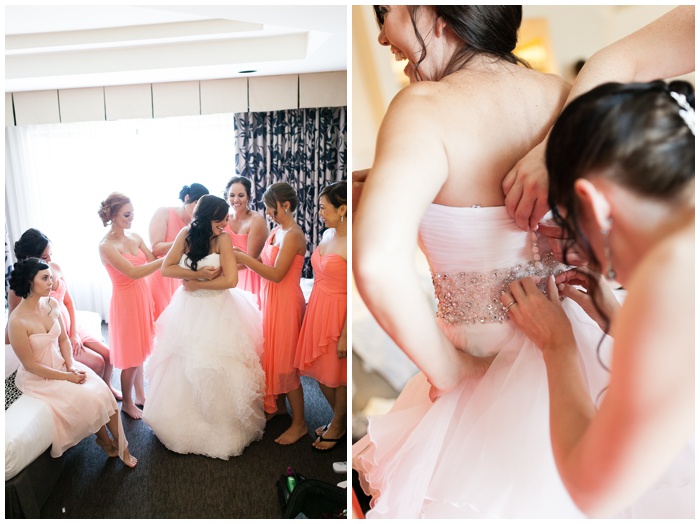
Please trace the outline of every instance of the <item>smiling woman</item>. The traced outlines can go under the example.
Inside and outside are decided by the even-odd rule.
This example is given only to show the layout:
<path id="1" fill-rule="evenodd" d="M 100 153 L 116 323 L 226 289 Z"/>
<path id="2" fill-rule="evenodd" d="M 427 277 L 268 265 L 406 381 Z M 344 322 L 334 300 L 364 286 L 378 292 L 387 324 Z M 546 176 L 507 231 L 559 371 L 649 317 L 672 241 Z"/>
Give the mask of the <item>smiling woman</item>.
<path id="1" fill-rule="evenodd" d="M 99 261 L 93 246 L 104 233 L 101 224 L 94 219 L 95 203 L 111 192 L 119 190 L 128 194 L 136 210 L 132 227 L 141 236 L 147 239 L 149 220 L 159 207 L 182 204 L 176 197 L 181 187 L 191 184 L 196 172 L 196 181 L 219 193 L 235 162 L 235 138 L 231 114 L 161 119 L 6 127 L 6 217 L 11 243 L 30 227 L 38 228 L 54 241 L 55 255 L 71 284 L 71 292 L 79 309 L 96 311 L 106 321 L 112 286 Z M 77 240 L 83 239 L 87 247 Z"/>

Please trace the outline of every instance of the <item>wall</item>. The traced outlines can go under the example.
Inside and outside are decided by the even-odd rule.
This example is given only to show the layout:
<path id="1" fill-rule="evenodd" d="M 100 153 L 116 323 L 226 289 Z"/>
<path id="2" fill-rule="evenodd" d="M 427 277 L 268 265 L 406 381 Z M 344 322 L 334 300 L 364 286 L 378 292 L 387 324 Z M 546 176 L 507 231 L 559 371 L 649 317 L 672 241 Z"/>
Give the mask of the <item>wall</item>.
<path id="1" fill-rule="evenodd" d="M 6 93 L 5 126 L 148 118 L 199 115 L 236 112 L 252 112 L 314 107 L 334 107 L 347 105 L 347 71 L 308 74 L 165 83 Z"/>

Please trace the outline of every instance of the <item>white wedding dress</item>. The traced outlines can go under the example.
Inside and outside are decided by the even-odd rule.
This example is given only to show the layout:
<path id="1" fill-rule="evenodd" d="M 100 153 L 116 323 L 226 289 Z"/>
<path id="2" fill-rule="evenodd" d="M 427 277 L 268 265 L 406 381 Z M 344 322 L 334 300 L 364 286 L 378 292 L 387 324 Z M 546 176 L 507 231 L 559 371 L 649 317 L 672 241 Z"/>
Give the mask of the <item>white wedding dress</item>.
<path id="1" fill-rule="evenodd" d="M 179 453 L 192 453 L 223 459 L 239 455 L 248 444 L 262 437 L 265 421 L 263 410 L 264 374 L 260 361 L 263 345 L 261 316 L 250 293 L 238 289 L 187 291 L 180 286 L 156 323 L 155 349 L 146 366 L 148 391 L 143 418 L 166 448 Z M 213 253 L 199 261 L 198 267 L 220 267 L 219 254 Z M 179 266 L 188 267 L 184 254 Z"/>
<path id="2" fill-rule="evenodd" d="M 431 404 L 428 396 L 429 384 L 421 372 L 408 382 L 389 414 L 370 418 L 367 435 L 353 446 L 353 468 L 359 471 L 363 489 L 374 498 L 367 518 L 583 518 L 563 486 L 556 469 L 550 445 L 547 376 L 541 353 L 504 314 L 500 297 L 510 282 L 528 275 L 547 276 L 564 268 L 552 258 L 546 241 L 517 228 L 504 207 L 482 208 L 457 208 L 432 204 L 421 221 L 419 242 L 431 268 L 438 303 L 437 323 L 457 348 L 477 356 L 496 356 L 484 377 L 465 381 L 454 390 Z M 609 365 L 611 341 L 574 301 L 566 299 L 562 304 L 572 323 L 591 397 L 597 401 L 604 392 L 609 376 L 597 358 Z"/>

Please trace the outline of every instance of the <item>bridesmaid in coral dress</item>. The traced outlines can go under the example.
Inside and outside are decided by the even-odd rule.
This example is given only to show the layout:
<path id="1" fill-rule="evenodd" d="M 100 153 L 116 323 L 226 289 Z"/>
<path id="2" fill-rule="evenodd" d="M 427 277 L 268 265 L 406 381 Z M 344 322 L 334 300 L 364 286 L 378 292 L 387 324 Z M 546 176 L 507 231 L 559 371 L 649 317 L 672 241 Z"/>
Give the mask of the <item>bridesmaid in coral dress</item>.
<path id="1" fill-rule="evenodd" d="M 229 222 L 225 231 L 230 235 L 233 245 L 254 258 L 259 258 L 266 240 L 268 233 L 267 223 L 264 217 L 259 213 L 249 209 L 252 185 L 248 178 L 237 176 L 230 179 L 225 190 L 225 196 L 228 200 L 230 207 Z M 238 288 L 251 292 L 256 296 L 258 306 L 260 306 L 260 293 L 261 279 L 259 275 L 242 264 L 239 264 L 238 273 Z"/>
<path id="2" fill-rule="evenodd" d="M 284 445 L 295 443 L 308 432 L 304 419 L 304 409 L 303 392 L 298 370 L 293 365 L 299 333 L 305 308 L 305 300 L 299 284 L 306 250 L 306 240 L 301 228 L 295 221 L 293 213 L 298 203 L 297 193 L 289 184 L 281 182 L 270 186 L 263 196 L 267 216 L 279 225 L 272 230 L 261 253 L 262 262 L 236 249 L 236 262 L 244 264 L 262 277 L 260 298 L 262 307 L 264 344 L 263 367 L 266 374 L 266 392 L 264 409 L 269 418 L 286 412 L 283 394 L 289 401 L 292 412 L 292 425 L 274 441 Z"/>
<path id="3" fill-rule="evenodd" d="M 151 220 L 149 228 L 149 236 L 153 254 L 160 259 L 166 256 L 181 229 L 188 225 L 191 220 L 194 207 L 201 196 L 209 194 L 208 188 L 200 184 L 194 183 L 189 186 L 184 186 L 179 193 L 179 198 L 183 203 L 178 207 L 162 207 L 157 210 Z M 172 296 L 181 283 L 179 279 L 163 277 L 160 271 L 155 271 L 148 279 L 154 302 L 154 319 L 157 319 L 170 302 Z"/>
<path id="4" fill-rule="evenodd" d="M 121 377 L 123 401 L 122 410 L 133 418 L 142 419 L 142 411 L 137 405 L 145 404 L 145 393 L 143 379 L 143 363 L 151 352 L 154 334 L 153 301 L 146 278 L 161 267 L 163 260 L 156 258 L 139 235 L 127 231 L 133 222 L 134 209 L 128 197 L 119 193 L 112 193 L 102 203 L 98 213 L 105 226 L 111 224 L 110 230 L 99 244 L 100 257 L 113 283 L 113 289 L 109 315 L 109 340 L 114 366 L 122 370 Z M 135 400 L 131 395 L 135 388 Z"/>
<path id="5" fill-rule="evenodd" d="M 299 369 L 301 374 L 315 379 L 333 411 L 333 417 L 330 423 L 316 430 L 318 438 L 312 445 L 316 451 L 327 451 L 335 447 L 346 435 L 347 393 L 347 225 L 347 185 L 344 181 L 329 185 L 320 192 L 320 216 L 328 228 L 311 258 L 311 262 L 314 272 L 314 283 L 302 326 L 295 357 L 295 367 Z"/>

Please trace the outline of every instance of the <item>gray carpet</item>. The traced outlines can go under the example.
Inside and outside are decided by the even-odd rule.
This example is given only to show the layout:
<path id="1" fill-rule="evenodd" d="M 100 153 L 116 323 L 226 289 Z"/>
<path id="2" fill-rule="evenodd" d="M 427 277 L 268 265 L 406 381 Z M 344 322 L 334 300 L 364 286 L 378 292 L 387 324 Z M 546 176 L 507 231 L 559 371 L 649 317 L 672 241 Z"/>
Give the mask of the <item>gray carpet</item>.
<path id="1" fill-rule="evenodd" d="M 268 422 L 263 438 L 247 447 L 241 456 L 226 461 L 195 455 L 180 455 L 165 448 L 146 424 L 121 414 L 131 453 L 140 461 L 135 469 L 126 468 L 118 458 L 108 458 L 90 436 L 66 452 L 64 467 L 56 487 L 41 511 L 42 518 L 281 518 L 281 512 L 276 490 L 276 482 L 289 465 L 304 477 L 324 481 L 334 485 L 348 477 L 333 472 L 332 463 L 347 460 L 347 440 L 341 441 L 330 452 L 320 453 L 311 448 L 313 430 L 331 420 L 332 412 L 315 381 L 302 376 L 305 404 L 305 417 L 310 434 L 291 446 L 280 446 L 273 440 L 287 428 L 291 420 L 289 416 L 279 416 Z M 113 383 L 118 387 L 118 371 L 114 370 Z"/>

